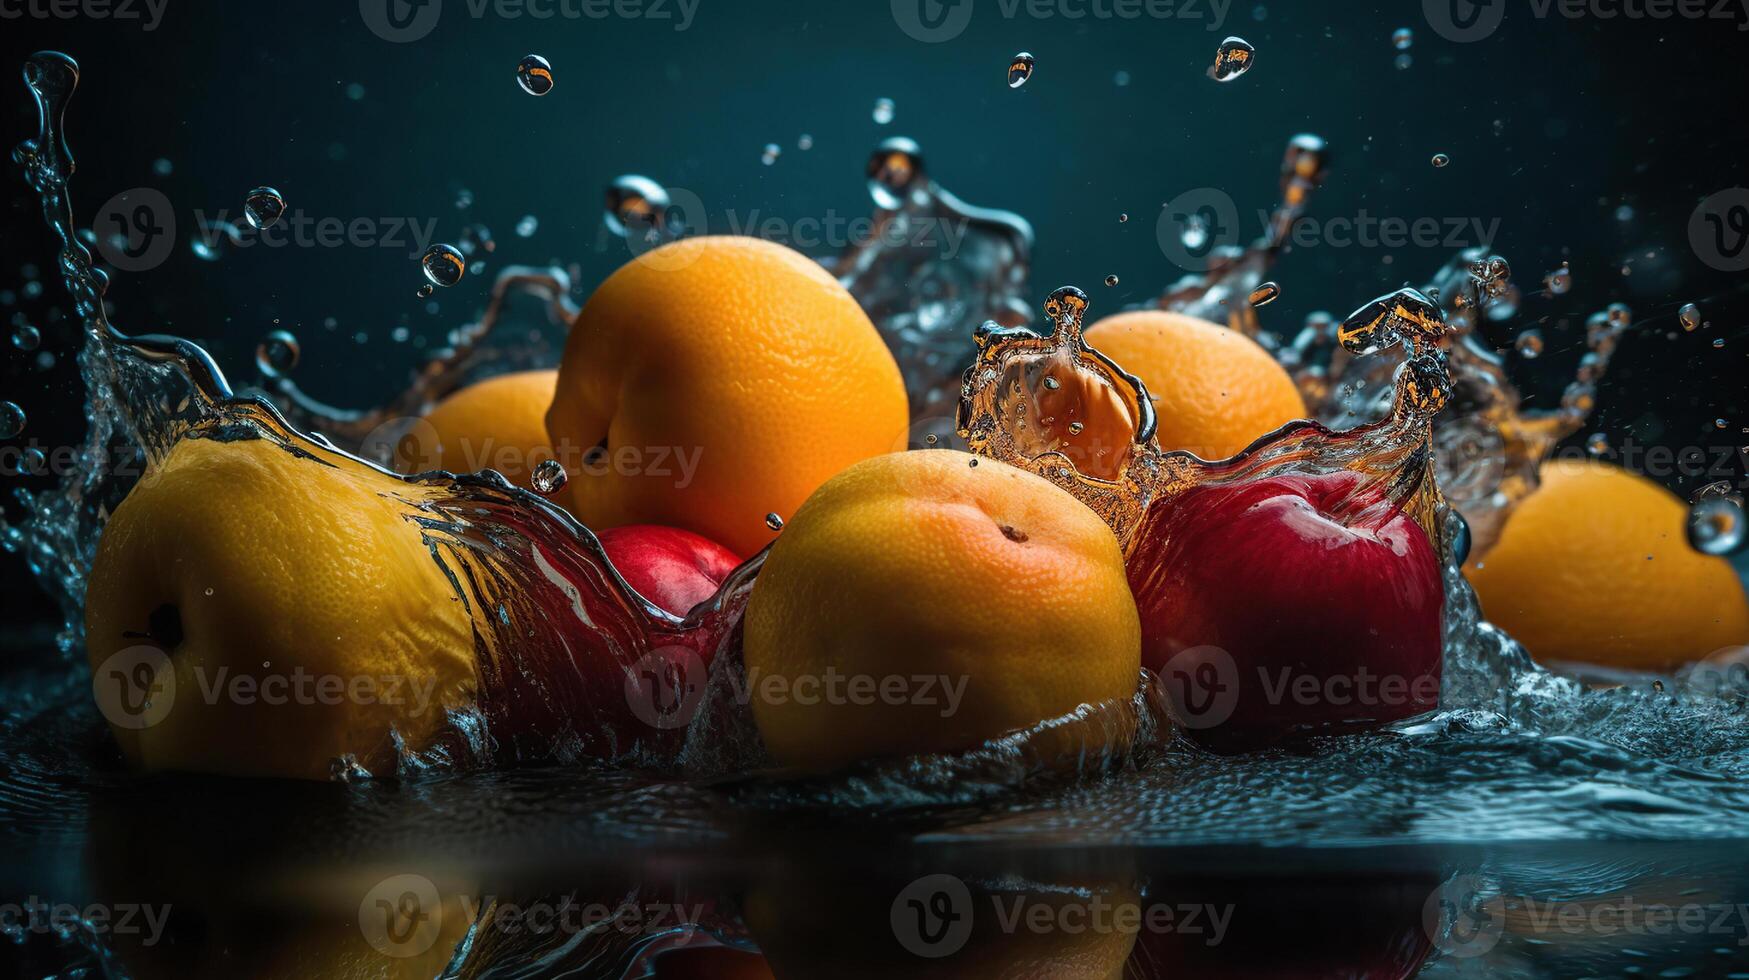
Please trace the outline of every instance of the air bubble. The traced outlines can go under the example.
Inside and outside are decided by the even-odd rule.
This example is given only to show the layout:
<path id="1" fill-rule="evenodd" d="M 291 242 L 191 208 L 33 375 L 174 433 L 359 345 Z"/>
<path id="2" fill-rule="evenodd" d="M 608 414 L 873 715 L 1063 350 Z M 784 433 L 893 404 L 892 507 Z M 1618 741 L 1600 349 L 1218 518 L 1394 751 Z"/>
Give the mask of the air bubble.
<path id="1" fill-rule="evenodd" d="M 1034 56 L 1027 52 L 1023 51 L 1016 54 L 1011 60 L 1007 73 L 1007 84 L 1010 89 L 1019 89 L 1031 78 L 1034 72 L 1036 62 Z"/>
<path id="2" fill-rule="evenodd" d="M 552 458 L 542 461 L 535 466 L 530 477 L 531 487 L 543 496 L 550 496 L 562 490 L 568 484 L 568 475 L 562 464 Z"/>
<path id="3" fill-rule="evenodd" d="M 271 187 L 261 186 L 249 192 L 244 205 L 245 216 L 251 226 L 257 230 L 264 230 L 278 221 L 286 209 L 286 203 L 281 193 Z"/>
<path id="4" fill-rule="evenodd" d="M 10 401 L 0 401 L 0 439 L 10 439 L 15 438 L 23 432 L 27 423 L 27 417 L 23 409 L 15 403 Z"/>
<path id="5" fill-rule="evenodd" d="M 1119 285 L 1120 280 L 1117 275 L 1108 275 L 1104 280 L 1105 285 L 1108 287 L 1114 287 Z"/>
<path id="6" fill-rule="evenodd" d="M 538 55 L 530 54 L 522 59 L 516 69 L 517 80 L 522 89 L 530 95 L 543 96 L 553 91 L 555 82 L 550 61 Z"/>
<path id="7" fill-rule="evenodd" d="M 422 269 L 426 277 L 432 285 L 446 287 L 454 286 L 462 280 L 466 271 L 466 260 L 458 248 L 445 244 L 435 244 L 428 249 L 421 260 Z"/>
<path id="8" fill-rule="evenodd" d="M 1264 306 L 1277 300 L 1281 295 L 1282 291 L 1280 285 L 1272 281 L 1266 281 L 1254 289 L 1249 295 L 1248 300 L 1251 306 L 1256 307 Z"/>
<path id="9" fill-rule="evenodd" d="M 894 101 L 889 98 L 878 98 L 875 103 L 872 112 L 873 121 L 880 125 L 886 125 L 892 122 L 895 116 L 896 109 Z"/>
<path id="10" fill-rule="evenodd" d="M 32 351 L 37 349 L 41 342 L 41 333 L 35 326 L 28 324 L 19 324 L 14 328 L 11 339 L 14 347 L 22 351 Z"/>
<path id="11" fill-rule="evenodd" d="M 1515 350 L 1526 359 L 1534 359 L 1540 356 L 1545 348 L 1545 341 L 1539 330 L 1527 329 L 1518 336 L 1515 342 Z"/>
<path id="12" fill-rule="evenodd" d="M 257 365 L 264 374 L 271 377 L 285 374 L 294 369 L 301 358 L 301 348 L 298 340 L 292 333 L 282 330 L 277 330 L 269 333 L 258 346 L 256 353 Z"/>
<path id="13" fill-rule="evenodd" d="M 1708 555 L 1721 556 L 1731 554 L 1743 546 L 1745 539 L 1745 517 L 1742 504 L 1731 496 L 1715 496 L 1697 502 L 1690 511 L 1688 522 L 1688 540 L 1695 550 Z"/>
<path id="14" fill-rule="evenodd" d="M 1229 36 L 1218 47 L 1214 63 L 1208 70 L 1208 76 L 1219 82 L 1229 82 L 1241 76 L 1251 69 L 1255 59 L 1255 47 L 1241 37 Z"/>
<path id="15" fill-rule="evenodd" d="M 1436 168 L 1443 168 L 1449 165 L 1451 159 L 1449 155 L 1442 152 L 1434 154 L 1431 160 L 1432 166 Z"/>

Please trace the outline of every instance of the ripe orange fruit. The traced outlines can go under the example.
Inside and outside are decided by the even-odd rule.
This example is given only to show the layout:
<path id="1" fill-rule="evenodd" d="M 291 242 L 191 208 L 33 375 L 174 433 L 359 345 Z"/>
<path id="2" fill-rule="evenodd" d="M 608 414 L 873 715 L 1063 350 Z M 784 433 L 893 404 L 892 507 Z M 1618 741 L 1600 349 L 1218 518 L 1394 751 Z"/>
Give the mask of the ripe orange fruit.
<path id="1" fill-rule="evenodd" d="M 1210 461 L 1229 458 L 1283 424 L 1309 415 L 1295 382 L 1268 352 L 1246 336 L 1222 326 L 1182 314 L 1156 310 L 1120 313 L 1103 319 L 1086 330 L 1085 341 L 1143 380 L 1156 405 L 1159 445 L 1166 450 L 1185 450 Z"/>
<path id="2" fill-rule="evenodd" d="M 701 237 L 668 244 L 626 264 L 603 283 L 581 311 L 568 340 L 547 427 L 570 472 L 572 509 L 584 523 L 598 527 L 645 523 L 689 529 L 748 555 L 771 540 L 766 514 L 791 515 L 821 483 L 854 462 L 889 451 L 908 426 L 907 400 L 899 369 L 882 338 L 851 295 L 816 263 L 783 245 L 744 237 Z M 578 464 L 571 451 L 601 447 Z"/>
<path id="3" fill-rule="evenodd" d="M 461 474 L 494 468 L 515 485 L 527 487 L 535 464 L 554 457 L 544 422 L 557 384 L 557 371 L 537 370 L 496 376 L 476 383 L 449 395 L 424 417 L 430 427 L 416 426 L 409 434 L 410 443 L 401 447 L 401 453 L 417 467 L 441 469 Z"/>
<path id="4" fill-rule="evenodd" d="M 756 582 L 745 619 L 745 658 L 755 720 L 773 757 L 782 765 L 822 770 L 869 758 L 963 749 L 1090 704 L 1133 696 L 1139 683 L 1140 625 L 1116 538 L 1093 512 L 1045 478 L 952 450 L 893 453 L 856 464 L 827 482 L 795 513 L 772 550 Z"/>
<path id="5" fill-rule="evenodd" d="M 1729 561 L 1695 552 L 1686 538 L 1687 506 L 1676 496 L 1655 482 L 1610 465 L 1586 461 L 1557 461 L 1542 468 L 1542 484 L 1507 520 L 1498 543 L 1467 570 L 1488 618 L 1518 639 L 1539 660 L 1573 661 L 1644 670 L 1667 669 L 1749 641 L 1749 599 Z"/>

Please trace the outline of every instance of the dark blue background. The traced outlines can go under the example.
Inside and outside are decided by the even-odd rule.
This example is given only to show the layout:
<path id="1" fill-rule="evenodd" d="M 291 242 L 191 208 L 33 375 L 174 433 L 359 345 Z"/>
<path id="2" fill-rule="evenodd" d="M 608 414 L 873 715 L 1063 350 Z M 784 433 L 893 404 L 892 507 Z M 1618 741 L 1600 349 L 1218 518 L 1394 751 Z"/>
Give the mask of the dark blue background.
<path id="1" fill-rule="evenodd" d="M 1511 259 L 1527 292 L 1565 258 L 1577 281 L 1569 297 L 1528 301 L 1521 327 L 1543 318 L 1551 353 L 1511 367 L 1540 403 L 1552 404 L 1581 352 L 1584 315 L 1615 299 L 1629 301 L 1644 324 L 1624 343 L 1593 429 L 1675 448 L 1748 444 L 1744 278 L 1709 271 L 1688 248 L 1686 224 L 1698 200 L 1746 180 L 1742 106 L 1749 41 L 1736 22 L 1535 18 L 1530 0 L 1509 0 L 1502 30 L 1480 43 L 1452 44 L 1427 26 L 1419 2 L 1235 3 L 1217 31 L 1205 21 L 1004 18 L 999 0 L 977 0 L 970 28 L 949 43 L 923 44 L 901 32 L 887 2 L 701 2 L 689 31 L 669 21 L 471 18 L 465 0 L 451 0 L 434 33 L 413 44 L 388 44 L 367 29 L 353 0 L 291 4 L 169 0 L 163 24 L 31 19 L 0 21 L 0 137 L 9 145 L 32 131 L 35 116 L 15 69 L 32 49 L 57 47 L 80 59 L 86 71 L 67 126 L 79 163 L 75 199 L 85 218 L 118 190 L 156 186 L 173 200 L 183 239 L 166 264 L 142 275 L 117 274 L 111 294 L 124 329 L 180 332 L 205 342 L 241 378 L 258 339 L 277 325 L 303 339 L 300 381 L 316 395 L 355 405 L 390 393 L 429 346 L 479 308 L 490 273 L 443 292 L 435 315 L 414 297 L 419 268 L 403 249 L 253 248 L 204 264 L 186 247 L 195 209 L 237 213 L 249 188 L 270 183 L 309 216 L 436 219 L 439 241 L 482 221 L 499 242 L 492 262 L 577 262 L 585 292 L 627 257 L 601 227 L 601 188 L 618 173 L 637 172 L 700 195 L 716 232 L 735 220 L 867 215 L 862 166 L 877 139 L 902 133 L 921 141 L 934 176 L 970 202 L 1019 211 L 1037 230 L 1034 299 L 1066 282 L 1092 291 L 1096 314 L 1145 300 L 1178 275 L 1153 240 L 1160 205 L 1190 187 L 1219 186 L 1235 198 L 1248 233 L 1273 201 L 1284 142 L 1304 130 L 1330 140 L 1333 169 L 1311 215 L 1501 219 L 1497 250 Z M 1278 269 L 1285 296 L 1263 312 L 1266 326 L 1291 332 L 1314 309 L 1342 313 L 1406 281 L 1425 282 L 1448 249 L 1318 248 L 1297 250 Z M 67 357 L 52 371 L 6 346 L 0 393 L 30 411 L 29 439 L 46 448 L 77 439 L 79 390 Z M 21 181 L 10 172 L 0 191 L 0 290 L 19 290 L 24 262 L 52 271 L 53 250 Z M 43 326 L 46 350 L 68 356 L 77 342 L 57 283 L 40 298 L 0 311 Z M 1231 32 L 1258 46 L 1256 70 L 1226 86 L 1204 77 L 1218 41 Z M 538 100 L 517 88 L 512 69 L 530 51 L 552 60 L 557 90 Z M 1003 84 L 1008 57 L 1021 48 L 1037 55 L 1037 76 L 1018 92 Z M 1675 326 L 1678 306 L 1700 300 L 1712 327 L 1689 336 Z M 1393 68 L 1392 30 L 1415 30 L 1412 68 Z M 897 119 L 883 128 L 870 118 L 877 97 L 894 99 Z M 6 560 L 7 610 L 19 608 L 19 568 Z M 527 212 L 541 219 L 538 235 L 521 240 L 512 227 Z M 759 162 L 766 142 L 784 148 L 775 166 Z M 1673 474 L 1666 481 L 1685 493 L 1703 482 Z M 399 325 L 418 340 L 391 343 Z"/>

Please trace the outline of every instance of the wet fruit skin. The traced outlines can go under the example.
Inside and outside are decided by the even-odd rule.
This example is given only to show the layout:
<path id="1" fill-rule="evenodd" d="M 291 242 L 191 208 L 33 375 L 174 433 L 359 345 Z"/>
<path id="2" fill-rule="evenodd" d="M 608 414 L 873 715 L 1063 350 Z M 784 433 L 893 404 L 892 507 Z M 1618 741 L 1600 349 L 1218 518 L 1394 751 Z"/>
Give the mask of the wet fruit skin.
<path id="1" fill-rule="evenodd" d="M 1407 516 L 1376 503 L 1352 517 L 1332 518 L 1360 481 L 1354 473 L 1317 476 L 1291 476 L 1193 488 L 1170 502 L 1164 528 L 1143 529 L 1149 540 L 1132 559 L 1132 582 L 1141 612 L 1144 665 L 1161 677 L 1176 720 L 1189 738 L 1211 747 L 1242 749 L 1299 734 L 1366 728 L 1435 710 L 1442 671 L 1441 620 L 1444 597 L 1438 560 L 1427 536 Z"/>
<path id="2" fill-rule="evenodd" d="M 752 690 L 752 712 L 767 748 L 779 765 L 825 770 L 868 759 L 963 749 L 1091 704 L 1134 696 L 1139 676 L 1139 629 L 1116 538 L 1097 516 L 1064 491 L 1036 475 L 960 452 L 935 450 L 891 454 L 856 464 L 823 485 L 788 522 L 754 585 L 745 620 L 745 661 Z M 824 684 L 835 673 L 844 684 L 893 685 L 894 694 L 836 698 L 766 697 L 759 677 L 771 678 L 800 693 L 804 684 Z M 926 689 L 917 677 L 942 678 Z M 959 685 L 958 701 L 943 688 Z"/>
<path id="3" fill-rule="evenodd" d="M 455 473 L 470 473 L 485 469 L 496 469 L 515 485 L 526 488 L 535 465 L 554 456 L 545 427 L 545 414 L 550 407 L 557 382 L 557 371 L 539 370 L 501 375 L 472 384 L 448 396 L 424 417 L 429 427 L 415 427 L 397 451 L 398 468 L 407 473 L 439 469 Z"/>
<path id="4" fill-rule="evenodd" d="M 649 525 L 634 525 L 599 532 L 597 536 L 614 567 L 634 590 L 666 611 L 683 618 L 697 604 L 711 598 L 731 572 L 741 564 L 740 559 L 726 548 L 701 536 L 685 530 Z"/>
<path id="5" fill-rule="evenodd" d="M 1143 380 L 1155 402 L 1159 444 L 1163 449 L 1188 451 L 1206 460 L 1227 459 L 1282 425 L 1309 415 L 1295 383 L 1271 355 L 1248 337 L 1222 326 L 1178 313 L 1152 310 L 1123 313 L 1104 318 L 1086 329 L 1085 341 Z"/>
<path id="6" fill-rule="evenodd" d="M 1687 505 L 1661 485 L 1615 466 L 1599 462 L 1563 460 L 1543 466 L 1540 488 L 1525 499 L 1508 519 L 1495 546 L 1465 567 L 1486 617 L 1518 639 L 1538 660 L 1580 662 L 1640 670 L 1667 670 L 1749 642 L 1749 598 L 1729 560 L 1696 552 L 1686 540 Z"/>
<path id="7" fill-rule="evenodd" d="M 566 457 L 570 477 L 569 506 L 591 528 L 653 523 L 696 531 L 742 555 L 752 555 L 775 537 L 764 515 L 790 515 L 822 483 L 850 464 L 901 446 L 910 419 L 902 377 L 888 347 L 853 297 L 817 263 L 785 246 L 750 238 L 705 236 L 672 243 L 635 258 L 608 278 L 583 307 L 570 333 L 547 426 L 555 447 L 601 450 L 586 466 Z"/>
<path id="8" fill-rule="evenodd" d="M 263 439 L 224 443 L 186 438 L 117 507 L 103 532 L 88 583 L 86 607 L 87 648 L 96 683 L 119 682 L 105 661 L 130 647 L 149 646 L 166 654 L 175 692 L 161 719 L 146 727 L 111 726 L 126 757 L 141 768 L 316 779 L 330 779 L 330 761 L 349 754 L 374 773 L 394 771 L 393 729 L 418 751 L 447 727 L 444 709 L 469 704 L 478 684 L 471 619 L 426 548 L 408 507 L 392 498 L 403 487 L 392 478 L 340 454 L 323 452 L 313 461 Z M 276 694 L 266 684 L 291 685 L 300 675 L 309 681 Z M 348 685 L 335 697 L 333 681 Z"/>

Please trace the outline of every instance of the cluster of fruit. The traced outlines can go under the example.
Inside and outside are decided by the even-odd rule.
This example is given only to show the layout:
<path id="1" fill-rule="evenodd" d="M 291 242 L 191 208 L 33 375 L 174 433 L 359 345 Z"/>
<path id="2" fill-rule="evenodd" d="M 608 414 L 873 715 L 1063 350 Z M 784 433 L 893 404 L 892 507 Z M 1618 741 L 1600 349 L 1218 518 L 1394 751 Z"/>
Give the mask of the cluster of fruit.
<path id="1" fill-rule="evenodd" d="M 1396 508 L 1357 505 L 1353 481 L 1341 476 L 1286 477 L 1195 489 L 1174 502 L 1165 554 L 1130 569 L 1110 528 L 1067 492 L 1034 474 L 951 450 L 904 451 L 912 424 L 898 367 L 869 319 L 840 284 L 800 253 L 751 238 L 696 238 L 667 245 L 621 268 L 596 291 L 575 322 L 559 370 L 505 375 L 462 390 L 430 412 L 413 456 L 459 473 L 488 464 L 528 487 L 541 460 L 558 458 L 569 472 L 560 501 L 599 536 L 615 568 L 640 595 L 679 616 L 712 596 L 732 570 L 775 539 L 745 612 L 743 646 L 752 691 L 751 715 L 774 762 L 811 771 L 920 752 L 960 750 L 1090 705 L 1133 698 L 1145 666 L 1165 685 L 1176 722 L 1211 745 L 1245 745 L 1294 733 L 1370 726 L 1423 713 L 1438 705 L 1444 589 L 1429 537 Z M 125 754 L 145 767 L 327 779 L 336 758 L 382 770 L 400 747 L 419 748 L 482 693 L 471 616 L 382 474 L 339 455 L 315 461 L 270 443 L 185 440 L 112 514 L 86 593 L 89 651 L 102 701 L 107 664 L 144 644 L 163 653 L 127 663 L 172 675 L 132 679 L 148 692 L 167 682 L 196 693 L 150 724 L 113 724 Z M 1659 667 L 1749 638 L 1749 604 L 1727 566 L 1682 549 L 1682 508 L 1636 477 L 1562 469 L 1511 523 L 1499 545 L 1474 571 L 1487 608 L 1543 655 Z M 1294 383 L 1262 347 L 1225 328 L 1165 312 L 1119 314 L 1087 329 L 1087 341 L 1145 380 L 1158 407 L 1160 445 L 1220 460 L 1306 412 Z M 222 678 L 296 671 L 342 693 L 285 698 L 238 697 Z M 613 680 L 619 665 L 522 665 Z M 358 678 L 399 679 L 401 697 L 358 688 Z"/>

